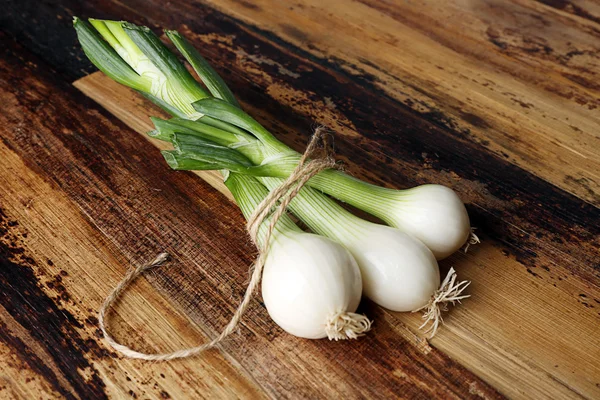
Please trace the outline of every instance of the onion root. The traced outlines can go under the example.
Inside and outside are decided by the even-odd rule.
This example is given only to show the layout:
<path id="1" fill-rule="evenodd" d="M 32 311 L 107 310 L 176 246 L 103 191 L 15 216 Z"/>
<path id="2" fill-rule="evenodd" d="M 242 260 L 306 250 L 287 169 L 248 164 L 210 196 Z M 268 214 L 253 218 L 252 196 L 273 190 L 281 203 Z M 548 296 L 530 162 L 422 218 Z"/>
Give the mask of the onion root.
<path id="1" fill-rule="evenodd" d="M 427 333 L 431 332 L 430 338 L 434 337 L 440 325 L 443 324 L 442 312 L 448 310 L 448 303 L 452 303 L 453 305 L 463 299 L 470 297 L 470 295 L 462 295 L 463 291 L 469 286 L 470 281 L 461 281 L 457 282 L 457 277 L 455 269 L 451 268 L 443 282 L 427 304 L 413 312 L 425 311 L 422 318 L 426 321 L 418 329 L 422 329 L 430 323 L 432 325 L 424 332 Z"/>
<path id="2" fill-rule="evenodd" d="M 474 232 L 477 228 L 473 227 L 471 227 L 469 237 L 464 247 L 464 251 L 466 254 L 468 250 L 471 245 L 475 245 L 481 243 L 481 241 L 478 237 Z"/>
<path id="3" fill-rule="evenodd" d="M 371 329 L 372 322 L 364 315 L 348 312 L 339 312 L 329 317 L 326 323 L 325 331 L 329 339 L 337 341 L 339 340 L 356 339 L 361 336 L 362 336 Z"/>

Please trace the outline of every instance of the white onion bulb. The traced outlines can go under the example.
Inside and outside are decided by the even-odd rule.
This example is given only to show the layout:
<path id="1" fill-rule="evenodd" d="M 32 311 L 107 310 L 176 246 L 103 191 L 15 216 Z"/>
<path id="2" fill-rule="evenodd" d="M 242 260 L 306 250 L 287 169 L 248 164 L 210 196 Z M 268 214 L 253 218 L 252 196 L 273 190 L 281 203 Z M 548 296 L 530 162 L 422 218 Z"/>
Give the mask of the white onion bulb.
<path id="1" fill-rule="evenodd" d="M 360 302 L 362 290 L 362 278 L 356 262 L 350 253 L 340 244 L 321 236 L 301 232 L 288 231 L 277 234 L 273 239 L 264 269 L 262 281 L 262 295 L 267 309 L 272 319 L 287 332 L 303 338 L 316 339 L 329 336 L 332 340 L 346 337 L 337 337 L 331 324 L 349 322 L 348 317 L 358 324 L 358 331 L 349 326 L 341 329 L 341 335 L 352 337 L 353 333 L 357 336 L 368 329 L 371 323 L 364 317 L 353 314 Z"/>
<path id="2" fill-rule="evenodd" d="M 354 235 L 345 235 L 339 239 L 349 250 L 355 258 L 361 270 L 363 281 L 363 293 L 377 304 L 394 311 L 413 311 L 422 307 L 428 303 L 440 284 L 440 276 L 437 262 L 432 252 L 420 241 L 397 229 L 364 221 Z"/>
<path id="3" fill-rule="evenodd" d="M 451 189 L 442 185 L 432 185 L 419 186 L 412 189 L 401 191 L 396 206 L 387 210 L 385 220 L 389 224 L 415 237 L 425 244 L 433 253 L 437 260 L 444 259 L 458 250 L 463 246 L 469 237 L 471 231 L 469 217 L 463 203 L 455 192 Z"/>
<path id="4" fill-rule="evenodd" d="M 427 305 L 440 285 L 439 268 L 434 254 L 424 243 L 407 233 L 395 228 L 366 221 L 353 215 L 333 201 L 310 188 L 303 188 L 290 204 L 291 210 L 315 232 L 337 241 L 347 248 L 358 264 L 362 275 L 363 294 L 378 304 L 393 311 L 413 311 Z M 278 179 L 263 178 L 260 180 L 269 187 L 275 187 L 278 183 Z"/>

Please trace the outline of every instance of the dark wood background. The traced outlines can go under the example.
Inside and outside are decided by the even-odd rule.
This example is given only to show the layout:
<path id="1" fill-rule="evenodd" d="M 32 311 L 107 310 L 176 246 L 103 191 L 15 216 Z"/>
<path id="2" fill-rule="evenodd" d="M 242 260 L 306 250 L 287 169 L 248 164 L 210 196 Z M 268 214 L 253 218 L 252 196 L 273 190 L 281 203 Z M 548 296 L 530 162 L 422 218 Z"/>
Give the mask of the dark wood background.
<path id="1" fill-rule="evenodd" d="M 10 0 L 1 4 L 0 29 L 0 398 L 197 398 L 201 397 L 366 398 L 600 398 L 600 137 L 600 3 L 592 1 L 449 1 L 397 2 L 378 0 L 344 1 L 139 1 Z M 287 335 L 271 322 L 258 296 L 238 332 L 219 349 L 191 359 L 163 364 L 124 359 L 107 348 L 98 329 L 96 313 L 102 301 L 130 265 L 147 261 L 164 249 L 171 253 L 175 262 L 140 279 L 119 306 L 111 323 L 118 339 L 145 351 L 167 350 L 202 342 L 222 329 L 243 293 L 254 251 L 243 230 L 244 220 L 233 202 L 194 174 L 168 170 L 156 148 L 138 134 L 157 111 L 131 94 L 109 84 L 99 85 L 114 102 L 93 101 L 71 84 L 95 71 L 79 48 L 71 25 L 72 15 L 126 20 L 156 28 L 178 29 L 194 43 L 224 77 L 249 112 L 291 146 L 301 151 L 315 124 L 324 123 L 336 131 L 336 151 L 352 174 L 382 185 L 403 188 L 429 182 L 449 185 L 460 194 L 484 243 L 441 262 L 443 272 L 453 265 L 463 279 L 472 279 L 471 298 L 447 314 L 442 331 L 429 343 L 418 329 L 419 315 L 392 313 L 363 300 L 360 310 L 377 321 L 369 336 L 351 342 L 305 341 Z"/>

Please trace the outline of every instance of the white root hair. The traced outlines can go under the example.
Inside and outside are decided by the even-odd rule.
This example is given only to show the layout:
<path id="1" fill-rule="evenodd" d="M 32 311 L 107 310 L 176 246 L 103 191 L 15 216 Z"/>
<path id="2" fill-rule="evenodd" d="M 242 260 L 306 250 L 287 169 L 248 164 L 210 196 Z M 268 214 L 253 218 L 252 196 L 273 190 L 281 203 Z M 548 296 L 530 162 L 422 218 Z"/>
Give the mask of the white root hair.
<path id="1" fill-rule="evenodd" d="M 423 315 L 424 322 L 418 329 L 422 329 L 431 323 L 431 325 L 424 333 L 431 333 L 430 338 L 435 336 L 440 325 L 443 324 L 442 312 L 447 311 L 449 302 L 453 305 L 457 302 L 459 303 L 463 299 L 470 297 L 470 295 L 462 295 L 463 291 L 469 286 L 470 281 L 461 281 L 457 282 L 457 277 L 455 269 L 451 268 L 443 282 L 427 304 L 413 312 L 425 311 Z"/>
<path id="2" fill-rule="evenodd" d="M 464 252 L 467 253 L 468 250 L 471 245 L 476 245 L 481 243 L 481 241 L 477 235 L 473 232 L 478 228 L 474 227 L 470 227 L 470 234 L 468 239 L 464 248 Z"/>
<path id="3" fill-rule="evenodd" d="M 329 339 L 337 341 L 339 340 L 356 339 L 361 336 L 362 336 L 371 329 L 372 322 L 364 315 L 348 312 L 339 312 L 330 316 L 327 320 L 325 331 Z"/>

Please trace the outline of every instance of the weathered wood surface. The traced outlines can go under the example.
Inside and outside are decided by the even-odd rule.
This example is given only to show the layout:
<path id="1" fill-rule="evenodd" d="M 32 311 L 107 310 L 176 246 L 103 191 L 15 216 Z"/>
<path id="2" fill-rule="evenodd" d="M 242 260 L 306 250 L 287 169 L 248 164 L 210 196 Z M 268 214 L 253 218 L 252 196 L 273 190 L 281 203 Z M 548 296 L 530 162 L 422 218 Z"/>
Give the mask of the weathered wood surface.
<path id="1" fill-rule="evenodd" d="M 599 183 L 598 131 L 600 6 L 591 2 L 377 2 L 272 2 L 163 3 L 156 1 L 84 1 L 11 2 L 1 19 L 3 56 L 0 62 L 0 173 L 2 220 L 0 323 L 0 398 L 77 397 L 259 397 L 498 397 L 499 393 L 516 398 L 596 398 L 600 396 Z M 189 360 L 165 364 L 143 363 L 114 357 L 98 336 L 94 310 L 130 264 L 146 261 L 164 248 L 172 253 L 176 262 L 143 278 L 118 309 L 112 322 L 119 338 L 146 350 L 164 350 L 204 340 L 222 328 L 242 292 L 253 250 L 244 234 L 242 218 L 228 199 L 191 174 L 168 171 L 156 149 L 132 130 L 144 130 L 145 115 L 156 111 L 95 74 L 77 84 L 124 123 L 68 85 L 92 69 L 77 47 L 69 22 L 72 14 L 125 19 L 152 26 L 178 29 L 194 42 L 223 75 L 249 111 L 291 146 L 301 150 L 315 122 L 336 128 L 336 149 L 354 175 L 396 188 L 432 181 L 454 187 L 464 200 L 485 243 L 442 262 L 443 269 L 455 266 L 463 278 L 473 280 L 471 300 L 448 315 L 444 329 L 429 345 L 417 330 L 419 316 L 390 313 L 364 301 L 361 309 L 377 320 L 373 334 L 354 343 L 307 342 L 288 337 L 273 325 L 257 299 L 239 332 L 218 351 Z"/>
<path id="2" fill-rule="evenodd" d="M 212 336 L 226 323 L 244 289 L 253 250 L 243 231 L 244 221 L 234 205 L 194 176 L 168 170 L 157 151 L 118 121 L 111 121 L 88 100 L 64 84 L 53 84 L 36 61 L 20 61 L 8 48 L 0 64 L 8 79 L 3 79 L 1 97 L 5 107 L 0 123 L 10 128 L 3 131 L 3 204 L 7 230 L 2 302 L 10 318 L 6 322 L 7 344 L 18 360 L 27 363 L 37 378 L 63 394 L 72 393 L 82 398 L 126 392 L 126 365 L 139 365 L 143 369 L 130 371 L 151 385 L 137 389 L 157 395 L 183 389 L 175 378 L 153 385 L 164 365 L 120 360 L 98 340 L 95 316 L 103 295 L 115 284 L 130 259 L 136 263 L 165 249 L 173 255 L 178 266 L 155 271 L 149 278 L 156 289 L 143 288 L 131 307 L 122 309 L 116 330 L 125 342 L 153 350 L 155 342 L 146 342 L 147 335 L 184 335 L 192 322 L 197 342 L 203 340 L 201 332 Z M 197 385 L 189 397 L 214 395 L 202 388 L 209 385 L 217 394 L 245 396 L 259 390 L 270 395 L 313 398 L 322 395 L 346 397 L 392 397 L 396 392 L 411 396 L 468 397 L 480 392 L 491 398 L 498 397 L 495 391 L 446 355 L 430 347 L 393 318 L 367 304 L 364 310 L 378 319 L 377 334 L 356 342 L 305 341 L 287 336 L 271 322 L 257 299 L 247 314 L 239 333 L 222 346 L 224 353 L 236 368 L 227 373 L 218 353 L 203 361 L 212 372 L 199 368 L 192 373 L 180 370 L 178 361 L 170 364 L 187 385 Z M 190 319 L 160 321 L 152 307 L 143 300 L 148 292 L 153 298 L 157 289 Z M 24 399 L 41 395 L 23 382 L 18 368 L 5 370 L 8 393 L 24 392 Z M 39 361 L 47 358 L 50 366 L 56 362 L 56 371 L 46 371 Z M 184 336 L 165 345 L 181 346 Z M 103 254 L 104 265 L 93 254 Z M 130 322 L 132 315 L 140 319 L 140 323 Z M 196 365 L 192 358 L 185 365 Z M 32 336 L 38 340 L 28 346 Z"/>

